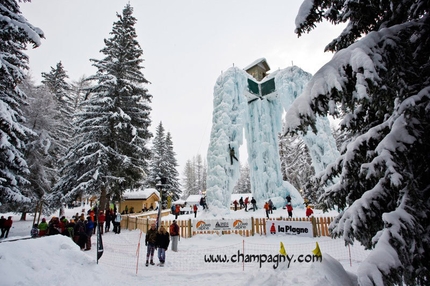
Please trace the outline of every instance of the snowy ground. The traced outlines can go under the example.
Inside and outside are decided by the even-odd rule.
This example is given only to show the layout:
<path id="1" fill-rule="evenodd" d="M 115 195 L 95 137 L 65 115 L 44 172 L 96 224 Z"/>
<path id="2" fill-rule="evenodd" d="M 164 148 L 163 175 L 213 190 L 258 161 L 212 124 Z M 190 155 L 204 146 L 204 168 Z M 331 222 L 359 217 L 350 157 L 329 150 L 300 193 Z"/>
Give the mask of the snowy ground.
<path id="1" fill-rule="evenodd" d="M 1 214 L 6 216 L 13 215 L 14 222 L 8 238 L 0 240 L 0 285 L 105 285 L 170 285 L 204 285 L 216 283 L 222 285 L 316 285 L 320 286 L 337 285 L 356 285 L 356 272 L 359 264 L 368 254 L 361 246 L 355 246 L 348 249 L 340 239 L 334 240 L 326 237 L 314 238 L 302 238 L 282 235 L 258 236 L 245 238 L 235 235 L 199 235 L 189 239 L 180 239 L 178 252 L 166 251 L 166 267 L 144 266 L 146 251 L 144 244 L 144 235 L 137 231 L 122 231 L 120 235 L 110 232 L 103 234 L 104 254 L 96 264 L 96 236 L 92 237 L 92 250 L 83 252 L 70 238 L 59 235 L 33 239 L 23 239 L 29 236 L 32 220 L 32 215 L 25 221 L 19 221 L 19 214 Z M 260 260 L 246 263 L 230 261 L 234 256 L 238 258 L 242 252 L 257 255 Z M 264 217 L 263 209 L 255 212 L 232 211 L 230 217 Z M 316 246 L 317 241 L 323 254 L 322 262 L 309 262 L 312 252 Z M 229 258 L 229 263 L 204 262 L 210 255 Z M 280 242 L 284 244 L 288 256 L 290 260 L 281 261 L 279 256 Z M 66 217 L 70 217 L 82 208 L 66 210 Z M 275 210 L 273 217 L 285 216 L 286 210 Z M 304 210 L 295 210 L 295 216 L 304 216 Z M 183 215 L 180 219 L 188 219 L 188 215 Z M 320 212 L 316 211 L 316 216 L 323 216 Z"/>

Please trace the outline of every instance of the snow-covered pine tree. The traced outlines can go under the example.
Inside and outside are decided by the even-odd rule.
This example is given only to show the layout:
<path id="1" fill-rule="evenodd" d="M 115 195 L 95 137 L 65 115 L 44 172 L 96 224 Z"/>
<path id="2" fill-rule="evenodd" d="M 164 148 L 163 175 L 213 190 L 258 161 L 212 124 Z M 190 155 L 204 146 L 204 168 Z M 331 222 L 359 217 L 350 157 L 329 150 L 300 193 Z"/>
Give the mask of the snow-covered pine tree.
<path id="1" fill-rule="evenodd" d="M 72 144 L 71 140 L 74 133 L 74 123 L 75 101 L 72 95 L 73 93 L 70 85 L 66 81 L 68 76 L 60 60 L 55 68 L 51 67 L 51 71 L 47 73 L 42 72 L 42 82 L 44 85 L 46 90 L 52 93 L 53 97 L 57 102 L 56 106 L 59 110 L 51 113 L 51 116 L 53 121 L 52 125 L 56 124 L 55 128 L 50 128 L 50 136 L 56 141 L 55 156 L 59 158 L 63 157 Z M 59 161 L 57 161 L 57 167 L 60 169 Z"/>
<path id="2" fill-rule="evenodd" d="M 172 200 L 178 200 L 181 194 L 179 179 L 179 173 L 177 170 L 178 164 L 176 158 L 176 154 L 173 148 L 173 141 L 170 132 L 167 132 L 166 139 L 166 159 L 167 163 L 166 168 L 167 169 L 166 176 L 166 182 L 167 184 L 166 188 L 168 193 L 171 193 Z"/>
<path id="3" fill-rule="evenodd" d="M 191 159 L 187 161 L 183 172 L 183 177 L 184 185 L 183 183 L 184 190 L 183 197 L 186 198 L 190 195 L 197 195 L 202 193 L 206 191 L 207 187 L 207 162 L 202 160 L 202 155 L 198 154 Z"/>
<path id="4" fill-rule="evenodd" d="M 64 69 L 64 67 L 60 61 L 55 68 L 51 67 L 51 71 L 48 73 L 42 72 L 41 74 L 43 78 L 42 82 L 47 88 L 50 91 L 61 101 L 67 101 L 69 97 L 68 91 L 70 91 L 71 87 L 65 80 L 69 77 Z"/>
<path id="5" fill-rule="evenodd" d="M 196 181 L 195 184 L 196 188 L 198 192 L 196 194 L 205 190 L 206 190 L 206 175 L 205 170 L 207 170 L 207 165 L 203 160 L 201 154 L 197 154 L 194 158 L 195 176 Z"/>
<path id="6" fill-rule="evenodd" d="M 203 191 L 201 192 L 206 192 L 207 188 L 207 180 L 208 170 L 208 166 L 207 162 L 206 157 L 204 157 L 202 169 L 201 168 L 202 176 L 201 185 L 199 186 L 199 190 Z"/>
<path id="7" fill-rule="evenodd" d="M 293 103 L 285 118 L 287 131 L 291 132 L 298 129 L 306 133 L 309 125 L 314 127 L 316 114 L 344 115 L 340 124 L 343 132 L 350 133 L 350 141 L 341 152 L 341 157 L 315 180 L 315 188 L 323 192 L 322 202 L 327 210 L 337 206 L 343 210 L 331 226 L 332 236 L 344 238 L 349 245 L 357 240 L 372 251 L 358 269 L 358 285 L 428 285 L 430 280 L 430 261 L 427 256 L 430 251 L 430 178 L 429 174 L 430 166 L 430 60 L 430 2 L 425 0 L 405 0 L 401 1 L 305 1 L 296 19 L 298 35 L 311 31 L 322 19 L 337 24 L 349 21 L 342 34 L 325 48 L 336 52 L 331 61 L 321 68 L 312 78 L 303 94 Z M 331 178 L 338 176 L 338 181 L 331 185 Z"/>
<path id="8" fill-rule="evenodd" d="M 168 131 L 167 135 L 161 121 L 156 129 L 156 132 L 153 140 L 152 153 L 152 158 L 150 164 L 147 185 L 156 188 L 159 183 L 159 180 L 163 179 L 162 192 L 162 202 L 165 207 L 167 204 L 167 198 L 170 193 L 172 200 L 177 200 L 180 195 L 180 185 L 178 181 L 178 172 L 176 169 L 178 165 L 175 157 L 176 155 L 173 149 L 173 144 L 171 136 Z"/>
<path id="9" fill-rule="evenodd" d="M 236 185 L 233 190 L 233 193 L 248 193 L 251 191 L 250 172 L 249 166 L 246 162 L 243 166 L 241 163 L 240 168 L 240 176 L 238 180 Z"/>
<path id="10" fill-rule="evenodd" d="M 167 173 L 167 163 L 165 160 L 167 151 L 165 130 L 161 121 L 156 128 L 154 137 L 152 141 L 151 158 L 149 165 L 149 172 L 146 181 L 146 183 L 149 187 L 156 188 L 159 183 L 161 179 L 165 180 Z M 163 194 L 164 199 L 165 198 L 165 194 Z M 163 204 L 165 201 L 163 199 Z"/>
<path id="11" fill-rule="evenodd" d="M 25 104 L 25 94 L 18 88 L 18 84 L 25 78 L 24 71 L 28 69 L 28 58 L 23 51 L 25 50 L 27 44 L 32 44 L 34 48 L 39 46 L 43 37 L 43 32 L 29 23 L 22 15 L 17 1 L 13 0 L 4 0 L 0 2 L 0 179 L 0 204 L 12 203 L 15 205 L 30 202 L 29 195 L 21 188 L 29 182 L 24 177 L 28 172 L 28 167 L 23 153 L 25 150 L 25 142 L 27 135 L 32 134 L 31 130 L 22 125 L 25 120 L 20 109 L 22 104 Z"/>
<path id="12" fill-rule="evenodd" d="M 124 8 L 121 16 L 117 12 L 118 21 L 114 23 L 110 38 L 105 40 L 105 46 L 100 52 L 106 56 L 101 60 L 92 59 L 94 65 L 97 69 L 97 73 L 87 79 L 97 83 L 88 89 L 88 99 L 82 103 L 82 112 L 76 114 L 78 131 L 75 144 L 64 158 L 66 163 L 62 171 L 62 177 L 56 188 L 64 192 L 64 199 L 70 201 L 81 195 L 94 195 L 100 199 L 100 209 L 104 210 L 109 199 L 121 195 L 124 190 L 131 187 L 146 176 L 150 151 L 146 146 L 152 135 L 148 129 L 151 123 L 150 116 L 151 108 L 149 104 L 152 97 L 144 86 L 148 82 L 142 73 L 142 50 L 136 40 L 137 36 L 135 30 L 136 18 L 132 16 L 133 9 L 128 3 Z"/>
<path id="13" fill-rule="evenodd" d="M 58 160 L 63 149 L 59 140 L 58 129 L 63 123 L 58 105 L 58 101 L 52 93 L 44 86 L 40 86 L 36 87 L 30 77 L 28 76 L 20 85 L 21 90 L 23 90 L 27 96 L 28 105 L 23 106 L 23 112 L 26 118 L 24 125 L 33 131 L 33 134 L 28 136 L 25 155 L 30 172 L 25 177 L 31 183 L 25 187 L 31 195 L 31 202 L 22 206 L 22 212 L 34 212 L 36 205 L 39 211 L 49 214 L 58 209 L 58 206 L 54 206 L 51 210 L 49 198 L 52 194 L 52 188 L 58 180 Z"/>
<path id="14" fill-rule="evenodd" d="M 87 90 L 91 85 L 89 81 L 86 81 L 87 76 L 81 76 L 77 81 L 73 81 L 71 85 L 74 101 L 74 108 L 76 113 L 76 110 L 80 110 L 80 106 L 81 102 L 82 102 L 88 98 L 85 97 L 89 95 L 84 91 Z"/>
<path id="15" fill-rule="evenodd" d="M 281 169 L 283 176 L 283 180 L 289 182 L 298 190 L 302 190 L 305 197 L 312 202 L 316 202 L 316 196 L 311 189 L 306 188 L 311 177 L 316 174 L 312 165 L 312 160 L 307 147 L 300 135 L 291 136 L 287 135 L 288 136 L 279 136 L 279 149 L 281 165 Z"/>
<path id="16" fill-rule="evenodd" d="M 197 195 L 199 192 L 196 178 L 195 165 L 195 158 L 194 156 L 192 160 L 187 160 L 184 168 L 183 175 L 183 186 L 184 190 L 183 197 L 186 198 L 190 195 Z"/>

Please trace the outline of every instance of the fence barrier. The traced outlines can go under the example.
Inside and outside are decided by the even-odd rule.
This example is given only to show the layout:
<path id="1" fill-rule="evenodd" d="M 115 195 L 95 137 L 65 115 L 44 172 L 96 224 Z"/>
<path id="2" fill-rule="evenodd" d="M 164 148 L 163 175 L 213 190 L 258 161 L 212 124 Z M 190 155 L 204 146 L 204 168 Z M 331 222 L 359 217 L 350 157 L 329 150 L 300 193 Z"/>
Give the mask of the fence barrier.
<path id="1" fill-rule="evenodd" d="M 231 234 L 237 234 L 245 237 L 257 235 L 266 235 L 266 218 L 257 218 L 251 217 L 251 229 L 242 229 L 222 231 L 203 231 L 195 230 L 193 223 L 198 223 L 196 219 L 177 220 L 177 223 L 180 229 L 180 236 L 184 238 L 189 238 L 195 235 L 202 234 L 209 234 L 216 233 L 224 235 Z M 290 218 L 283 218 L 271 218 L 269 221 L 275 220 L 280 221 L 287 221 L 310 222 L 312 223 L 313 237 L 330 236 L 329 227 L 330 223 L 335 219 L 332 217 Z M 155 217 L 134 215 L 122 215 L 121 228 L 124 229 L 133 230 L 138 229 L 146 233 L 152 221 L 156 219 Z M 161 223 L 167 229 L 173 222 L 173 220 L 162 220 Z"/>

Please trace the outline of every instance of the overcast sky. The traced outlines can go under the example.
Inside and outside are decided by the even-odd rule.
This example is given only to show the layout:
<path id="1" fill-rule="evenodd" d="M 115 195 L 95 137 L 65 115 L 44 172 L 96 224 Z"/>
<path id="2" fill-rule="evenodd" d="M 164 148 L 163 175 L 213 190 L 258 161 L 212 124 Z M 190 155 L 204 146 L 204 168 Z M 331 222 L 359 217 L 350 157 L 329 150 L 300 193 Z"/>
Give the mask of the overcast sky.
<path id="1" fill-rule="evenodd" d="M 206 157 L 210 137 L 213 103 L 213 88 L 219 75 L 233 65 L 242 68 L 246 67 L 257 59 L 265 57 L 272 71 L 285 68 L 294 64 L 313 74 L 332 57 L 332 53 L 324 53 L 324 48 L 342 29 L 325 23 L 311 33 L 298 38 L 294 32 L 296 16 L 302 0 L 269 0 L 265 1 L 245 0 L 162 0 L 156 1 L 140 0 L 33 0 L 31 3 L 20 3 L 22 12 L 31 24 L 44 30 L 45 38 L 39 48 L 27 51 L 30 61 L 31 72 L 36 82 L 40 82 L 42 72 L 48 72 L 61 60 L 71 81 L 94 74 L 97 70 L 91 66 L 90 58 L 102 59 L 103 55 L 99 52 L 104 46 L 103 40 L 110 37 L 113 22 L 117 21 L 116 13 L 121 13 L 128 1 L 134 9 L 134 15 L 137 19 L 136 29 L 139 43 L 143 51 L 143 75 L 152 83 L 146 87 L 153 96 L 152 107 L 152 130 L 155 135 L 155 129 L 161 120 L 166 131 L 171 133 L 179 165 L 178 169 L 182 175 L 186 161 L 199 154 Z M 246 158 L 239 158 L 245 164 Z"/>

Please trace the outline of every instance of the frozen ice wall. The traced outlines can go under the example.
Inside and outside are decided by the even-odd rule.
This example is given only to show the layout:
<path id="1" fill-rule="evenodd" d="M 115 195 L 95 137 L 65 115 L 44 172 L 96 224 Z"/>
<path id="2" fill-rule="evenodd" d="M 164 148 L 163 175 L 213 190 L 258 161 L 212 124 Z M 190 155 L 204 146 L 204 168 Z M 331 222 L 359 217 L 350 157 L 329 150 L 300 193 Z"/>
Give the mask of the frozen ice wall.
<path id="1" fill-rule="evenodd" d="M 231 194 L 239 176 L 240 163 L 234 160 L 232 165 L 230 159 L 229 146 L 235 149 L 235 156 L 239 159 L 239 148 L 243 143 L 243 130 L 245 130 L 245 137 L 247 142 L 248 162 L 250 168 L 251 190 L 260 208 L 270 198 L 277 207 L 282 207 L 285 203 L 284 197 L 291 195 L 293 205 L 297 207 L 303 207 L 303 200 L 299 192 L 289 183 L 282 180 L 278 144 L 278 135 L 282 130 L 282 116 L 297 96 L 300 95 L 312 75 L 294 66 L 273 73 L 262 80 L 261 84 L 274 78 L 275 80 L 276 91 L 258 99 L 249 101 L 247 97 L 248 87 L 247 79 L 252 77 L 243 70 L 234 67 L 229 69 L 218 78 L 214 90 L 214 102 L 213 121 L 208 156 L 207 200 L 212 214 L 221 215 L 229 212 Z M 309 147 L 316 171 L 324 168 L 338 154 L 329 127 L 329 121 L 325 118 L 321 118 L 317 124 L 319 132 L 315 134 L 310 132 L 303 138 Z"/>
<path id="2" fill-rule="evenodd" d="M 300 205 L 304 202 L 298 191 L 290 184 L 282 180 L 281 167 L 279 153 L 278 135 L 282 130 L 282 120 L 283 108 L 281 104 L 281 94 L 278 92 L 274 92 L 260 99 L 252 101 L 248 105 L 247 121 L 245 127 L 245 137 L 247 142 L 248 162 L 250 170 L 251 190 L 258 206 L 262 208 L 266 200 L 267 201 L 271 198 L 276 207 L 281 207 L 285 205 L 285 197 L 289 194 L 292 198 L 293 205 Z M 260 81 L 263 83 L 273 78 L 274 74 Z"/>
<path id="3" fill-rule="evenodd" d="M 214 91 L 212 127 L 209 148 L 207 156 L 208 166 L 208 170 L 206 199 L 212 213 L 221 215 L 229 212 L 230 198 L 234 187 L 239 177 L 240 166 L 239 162 L 235 161 L 231 164 L 230 157 L 229 146 L 235 150 L 235 155 L 239 160 L 239 147 L 243 142 L 243 132 L 248 110 L 247 100 L 243 93 L 247 84 L 246 80 L 247 78 L 246 74 L 243 70 L 233 67 L 224 72 L 217 80 Z"/>
<path id="4" fill-rule="evenodd" d="M 316 120 L 316 127 L 318 131 L 316 135 L 309 127 L 308 132 L 302 137 L 309 150 L 312 160 L 312 164 L 317 174 L 326 168 L 328 164 L 333 163 L 340 154 L 336 147 L 336 143 L 331 133 L 330 122 L 327 117 L 318 116 Z M 311 78 L 311 74 L 310 74 L 295 66 L 293 66 L 276 72 L 275 77 L 276 89 L 280 95 L 281 101 L 284 111 L 287 111 L 296 97 L 300 95 Z"/>

